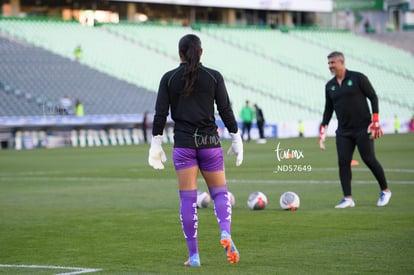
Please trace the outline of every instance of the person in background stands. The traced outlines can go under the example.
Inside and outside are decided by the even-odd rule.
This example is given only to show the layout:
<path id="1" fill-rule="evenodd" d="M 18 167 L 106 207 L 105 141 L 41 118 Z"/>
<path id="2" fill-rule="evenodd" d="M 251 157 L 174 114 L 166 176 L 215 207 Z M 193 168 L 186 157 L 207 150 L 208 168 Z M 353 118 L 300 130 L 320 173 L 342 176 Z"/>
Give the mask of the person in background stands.
<path id="1" fill-rule="evenodd" d="M 399 133 L 401 125 L 400 121 L 397 115 L 395 115 L 394 124 L 394 133 L 397 134 Z"/>
<path id="2" fill-rule="evenodd" d="M 149 116 L 148 111 L 145 111 L 143 115 L 142 128 L 144 140 L 145 144 L 146 143 L 148 142 L 147 137 L 147 131 L 150 125 Z"/>
<path id="3" fill-rule="evenodd" d="M 78 116 L 83 116 L 84 114 L 84 107 L 82 103 L 81 103 L 79 99 L 76 99 L 75 104 L 75 115 Z"/>
<path id="4" fill-rule="evenodd" d="M 410 133 L 414 132 L 414 117 L 413 115 L 408 125 L 408 129 L 409 133 Z"/>
<path id="5" fill-rule="evenodd" d="M 80 61 L 82 57 L 83 53 L 82 49 L 80 45 L 78 45 L 74 50 L 74 56 L 76 61 Z"/>
<path id="6" fill-rule="evenodd" d="M 59 114 L 64 115 L 74 114 L 72 112 L 73 105 L 72 107 L 72 100 L 66 95 L 64 95 L 60 100 L 59 106 L 58 108 Z"/>
<path id="7" fill-rule="evenodd" d="M 264 127 L 265 121 L 262 109 L 256 104 L 254 104 L 254 107 L 256 116 L 256 120 L 259 133 L 259 138 L 258 143 L 264 144 L 266 141 L 264 134 Z"/>
<path id="8" fill-rule="evenodd" d="M 250 141 L 251 139 L 250 133 L 251 129 L 252 122 L 254 118 L 254 112 L 253 108 L 249 105 L 249 101 L 247 99 L 245 102 L 245 106 L 241 109 L 240 116 L 240 117 L 242 121 L 242 132 L 241 136 L 243 140 L 244 138 L 245 133 L 247 133 L 247 141 Z"/>
<path id="9" fill-rule="evenodd" d="M 300 120 L 299 119 L 298 126 L 299 137 L 304 137 L 305 127 L 302 121 Z"/>

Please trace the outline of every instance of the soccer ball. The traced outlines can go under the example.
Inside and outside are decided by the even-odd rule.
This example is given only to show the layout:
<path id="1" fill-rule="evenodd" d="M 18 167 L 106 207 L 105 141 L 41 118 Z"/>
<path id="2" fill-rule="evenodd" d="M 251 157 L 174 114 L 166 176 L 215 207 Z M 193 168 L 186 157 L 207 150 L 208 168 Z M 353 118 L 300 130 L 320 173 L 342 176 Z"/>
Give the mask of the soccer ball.
<path id="1" fill-rule="evenodd" d="M 197 191 L 197 207 L 200 208 L 207 208 L 209 205 L 211 200 L 210 196 L 207 192 L 203 191 Z"/>
<path id="2" fill-rule="evenodd" d="M 267 205 L 267 198 L 265 194 L 261 192 L 254 192 L 249 195 L 247 203 L 249 208 L 252 210 L 264 210 Z"/>
<path id="3" fill-rule="evenodd" d="M 283 193 L 280 198 L 280 204 L 281 208 L 285 210 L 289 210 L 294 211 L 298 209 L 300 205 L 300 199 L 298 195 L 294 192 L 289 191 L 284 193 Z"/>
<path id="4" fill-rule="evenodd" d="M 234 195 L 230 192 L 228 192 L 229 200 L 232 206 L 236 205 L 235 204 L 235 199 Z"/>

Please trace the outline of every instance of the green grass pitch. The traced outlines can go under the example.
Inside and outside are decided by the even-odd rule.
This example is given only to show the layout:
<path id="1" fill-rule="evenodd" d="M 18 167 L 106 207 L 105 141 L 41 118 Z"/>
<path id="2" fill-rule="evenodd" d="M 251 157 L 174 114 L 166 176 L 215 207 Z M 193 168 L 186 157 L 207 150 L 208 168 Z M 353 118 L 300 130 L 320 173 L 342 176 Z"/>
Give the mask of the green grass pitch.
<path id="1" fill-rule="evenodd" d="M 52 266 L 102 269 L 95 274 L 356 274 L 414 274 L 414 134 L 386 135 L 375 143 L 377 155 L 385 170 L 393 196 L 389 205 L 382 208 L 376 207 L 379 191 L 378 184 L 361 160 L 357 150 L 353 156 L 361 165 L 353 167 L 353 191 L 356 207 L 351 209 L 333 209 L 342 197 L 338 176 L 334 137 L 327 138 L 327 151 L 320 151 L 316 139 L 270 139 L 267 144 L 245 143 L 244 165 L 236 167 L 234 157 L 225 157 L 229 190 L 235 195 L 236 203 L 233 209 L 232 236 L 240 252 L 240 263 L 233 265 L 229 264 L 219 243 L 219 231 L 212 207 L 199 210 L 199 246 L 202 266 L 198 268 L 183 267 L 183 263 L 188 257 L 179 219 L 179 203 L 177 185 L 171 157 L 172 144 L 163 145 L 168 157 L 165 170 L 160 171 L 152 170 L 147 164 L 148 145 L 88 148 L 37 149 L 28 151 L 0 150 L 0 274 L 55 274 L 74 271 L 46 268 Z M 301 201 L 300 210 L 293 212 L 280 210 L 279 197 L 284 191 L 293 191 L 299 194 Z M 269 199 L 267 209 L 260 211 L 248 210 L 247 197 L 253 191 L 263 191 Z M 276 147 L 282 154 L 288 150 L 297 158 L 277 159 Z M 199 190 L 208 190 L 200 176 Z M 223 148 L 226 152 L 230 141 L 223 141 Z M 16 265 L 38 266 L 38 268 L 20 267 Z"/>

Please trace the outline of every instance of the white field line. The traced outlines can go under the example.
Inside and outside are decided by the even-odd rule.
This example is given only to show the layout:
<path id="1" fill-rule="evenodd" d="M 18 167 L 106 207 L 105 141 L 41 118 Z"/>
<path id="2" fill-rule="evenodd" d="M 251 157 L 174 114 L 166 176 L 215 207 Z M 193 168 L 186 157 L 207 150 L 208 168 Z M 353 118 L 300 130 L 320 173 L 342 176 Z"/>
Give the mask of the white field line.
<path id="1" fill-rule="evenodd" d="M 22 177 L 27 176 L 25 177 L 52 176 L 56 176 L 67 173 L 67 171 L 63 171 L 55 170 L 51 171 L 43 170 L 38 170 L 34 171 L 10 172 L 0 172 L 0 179 L 3 177 Z M 312 167 L 309 173 L 316 172 L 337 172 L 339 167 L 332 167 L 320 168 Z M 414 174 L 414 169 L 390 169 L 384 168 L 385 173 L 401 173 Z M 371 172 L 367 167 L 352 167 L 352 171 L 363 172 Z M 252 171 L 258 170 L 258 173 L 263 173 L 263 169 L 259 171 L 256 167 L 252 169 L 244 167 L 238 168 L 240 169 Z M 128 172 L 139 172 L 142 170 L 136 169 L 128 169 Z M 99 173 L 101 171 L 97 170 L 93 172 Z M 92 178 L 91 176 L 87 178 Z M 303 166 L 305 165 L 300 165 Z"/>
<path id="2" fill-rule="evenodd" d="M 12 182 L 16 180 L 25 181 L 43 181 L 48 182 L 52 181 L 67 182 L 176 182 L 175 178 L 164 179 L 156 178 L 142 178 L 104 177 L 60 177 L 55 175 L 67 173 L 64 171 L 42 171 L 26 171 L 19 173 L 0 173 L 0 182 Z M 273 179 L 269 180 L 257 179 L 254 180 L 255 183 L 268 184 L 325 184 L 338 183 L 339 179 L 335 178 L 334 180 L 283 180 Z M 393 173 L 391 172 L 406 174 L 414 174 L 414 169 L 385 169 L 385 173 Z M 315 171 L 328 172 L 338 172 L 338 167 L 330 167 L 328 168 L 312 168 L 312 171 L 307 173 L 311 173 Z M 394 184 L 414 184 L 414 176 L 412 180 L 393 180 L 388 182 Z M 251 183 L 253 180 L 233 179 L 227 178 L 227 183 Z M 374 180 L 356 180 L 352 183 L 359 184 L 370 184 L 377 182 Z M 371 172 L 368 168 L 360 167 L 362 168 L 353 167 L 352 170 L 356 172 Z M 285 174 L 304 173 L 295 171 L 286 173 L 280 172 L 278 174 Z M 200 183 L 204 181 L 199 178 Z M 263 171 L 258 171 L 258 173 L 263 173 Z"/>
<path id="3" fill-rule="evenodd" d="M 72 270 L 72 272 L 56 273 L 56 275 L 70 275 L 81 274 L 97 272 L 101 271 L 103 269 L 89 268 L 74 267 L 54 266 L 33 265 L 18 265 L 4 264 L 0 264 L 0 268 L 16 268 L 37 269 L 45 269 L 66 270 Z"/>
<path id="4" fill-rule="evenodd" d="M 271 184 L 269 185 L 276 184 L 335 184 L 339 183 L 339 177 L 338 179 L 332 180 L 264 180 L 256 179 L 255 178 L 254 183 L 266 184 Z M 354 184 L 368 184 L 377 183 L 377 181 L 373 180 L 355 180 L 351 182 Z M 408 185 L 414 184 L 414 180 L 401 180 L 399 181 L 390 181 L 391 184 L 410 184 Z M 243 183 L 252 184 L 252 180 L 234 180 L 228 179 L 227 182 L 230 183 Z M 200 182 L 203 182 L 203 179 L 199 179 Z"/>

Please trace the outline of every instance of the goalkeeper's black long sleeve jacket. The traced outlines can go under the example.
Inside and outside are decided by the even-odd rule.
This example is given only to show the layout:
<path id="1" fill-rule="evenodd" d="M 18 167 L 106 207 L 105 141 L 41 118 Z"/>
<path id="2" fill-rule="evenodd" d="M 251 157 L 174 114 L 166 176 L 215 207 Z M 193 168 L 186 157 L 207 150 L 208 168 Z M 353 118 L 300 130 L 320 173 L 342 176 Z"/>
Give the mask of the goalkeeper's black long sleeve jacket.
<path id="1" fill-rule="evenodd" d="M 234 115 L 223 77 L 218 71 L 206 67 L 200 64 L 198 71 L 198 80 L 196 83 L 194 91 L 188 96 L 183 96 L 182 93 L 185 83 L 183 76 L 185 69 L 186 63 L 181 63 L 178 67 L 165 73 L 161 79 L 156 102 L 152 134 L 162 136 L 167 117 L 171 110 L 171 117 L 174 122 L 174 147 L 193 148 L 199 147 L 194 141 L 197 137 L 211 139 L 211 142 L 205 142 L 203 147 L 218 147 L 221 145 L 213 142 L 218 135 L 215 120 L 215 105 L 220 116 L 229 132 L 235 134 L 238 130 L 237 122 Z"/>

